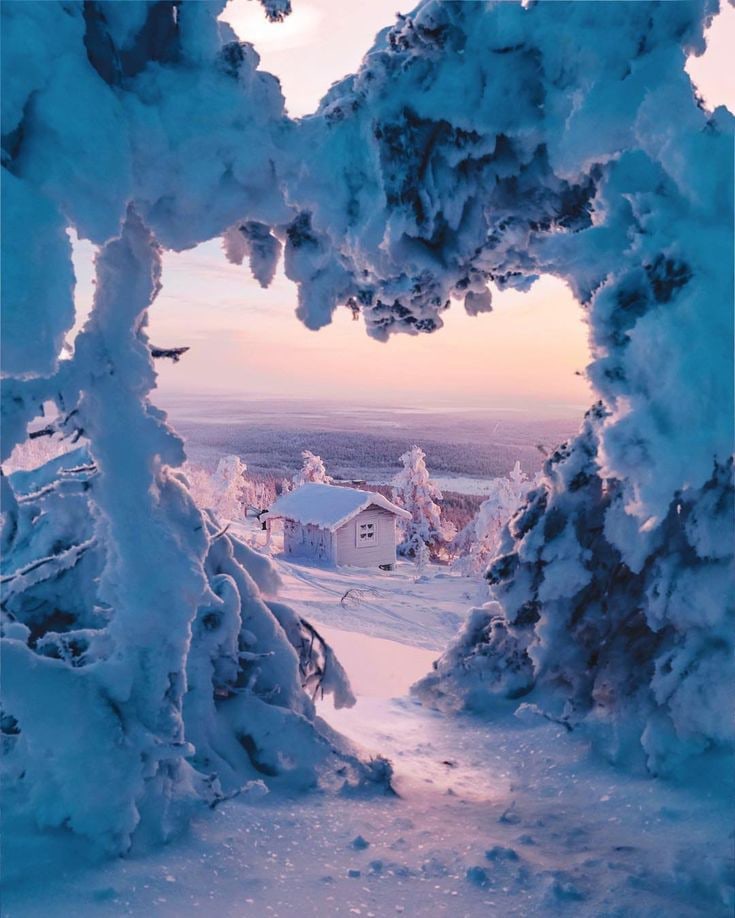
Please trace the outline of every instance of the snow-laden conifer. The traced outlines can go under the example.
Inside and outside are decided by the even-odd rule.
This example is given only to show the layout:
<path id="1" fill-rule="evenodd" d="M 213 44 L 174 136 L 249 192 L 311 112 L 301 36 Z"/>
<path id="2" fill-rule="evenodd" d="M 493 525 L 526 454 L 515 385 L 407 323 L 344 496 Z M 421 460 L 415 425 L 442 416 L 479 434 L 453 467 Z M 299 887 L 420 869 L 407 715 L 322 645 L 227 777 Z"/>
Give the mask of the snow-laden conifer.
<path id="1" fill-rule="evenodd" d="M 330 484 L 334 481 L 327 473 L 325 465 L 321 457 L 308 450 L 302 450 L 302 467 L 293 477 L 293 483 L 295 487 L 299 487 L 304 484 L 309 483 L 317 483 Z"/>
<path id="2" fill-rule="evenodd" d="M 452 566 L 458 572 L 472 576 L 483 573 L 499 548 L 502 531 L 524 500 L 529 490 L 531 483 L 517 461 L 508 475 L 491 479 L 488 495 L 478 509 L 477 513 L 457 535 L 452 544 L 452 551 L 456 556 Z"/>
<path id="3" fill-rule="evenodd" d="M 398 546 L 399 553 L 409 558 L 424 557 L 425 551 L 434 556 L 445 546 L 452 533 L 452 527 L 442 521 L 440 503 L 442 499 L 442 493 L 436 484 L 431 479 L 426 465 L 424 452 L 419 446 L 413 446 L 399 457 L 404 467 L 394 478 L 392 494 L 394 503 L 411 513 L 412 520 L 405 522 L 401 521 L 402 538 Z"/>

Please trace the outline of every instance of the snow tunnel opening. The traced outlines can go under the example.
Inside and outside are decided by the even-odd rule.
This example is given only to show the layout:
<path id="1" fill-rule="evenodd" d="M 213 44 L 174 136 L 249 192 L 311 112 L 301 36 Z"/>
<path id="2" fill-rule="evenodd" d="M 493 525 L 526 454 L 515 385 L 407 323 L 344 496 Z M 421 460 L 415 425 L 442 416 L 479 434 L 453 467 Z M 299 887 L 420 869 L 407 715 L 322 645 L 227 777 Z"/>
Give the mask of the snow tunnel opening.
<path id="1" fill-rule="evenodd" d="M 149 395 L 152 402 L 168 409 L 176 430 L 178 397 L 189 395 L 260 397 L 271 395 L 302 398 L 306 391 L 317 400 L 327 400 L 338 387 L 349 403 L 368 396 L 364 379 L 384 380 L 372 395 L 373 402 L 408 401 L 428 411 L 433 405 L 449 416 L 468 407 L 491 407 L 512 416 L 562 417 L 576 423 L 590 399 L 582 371 L 589 352 L 583 309 L 563 281 L 545 274 L 527 291 L 492 289 L 493 312 L 468 315 L 456 297 L 442 318 L 443 326 L 433 335 L 392 335 L 386 343 L 370 338 L 348 308 L 336 309 L 333 323 L 313 333 L 294 316 L 298 287 L 284 275 L 282 261 L 270 287 L 264 289 L 252 276 L 248 260 L 238 266 L 225 260 L 219 239 L 182 252 L 163 251 L 162 288 L 149 309 L 147 332 L 152 343 L 191 348 L 179 362 L 156 360 L 157 385 Z M 370 690 L 368 672 L 380 672 L 383 691 L 403 693 L 429 669 L 436 653 L 381 639 L 345 640 L 345 634 L 329 632 L 328 636 L 357 691 Z M 75 322 L 65 341 L 62 360 L 73 358 L 75 342 L 94 308 L 96 247 L 70 230 L 75 276 Z M 30 440 L 16 448 L 5 468 L 9 471 L 33 468 L 76 447 L 66 438 L 55 436 Z M 442 389 L 428 391 L 424 381 L 441 365 Z M 289 379 L 287 388 L 270 387 L 263 374 L 270 367 L 273 383 Z M 58 414 L 50 403 L 46 417 L 33 423 L 35 430 Z M 319 383 L 312 375 L 315 365 L 329 371 Z M 547 451 L 557 446 L 555 440 L 543 443 Z M 253 547 L 264 548 L 254 534 Z M 319 704 L 331 709 L 331 699 Z"/>
<path id="2" fill-rule="evenodd" d="M 303 621 L 287 606 L 269 600 L 274 582 L 268 567 L 197 510 L 182 480 L 183 445 L 148 397 L 155 384 L 150 349 L 138 332 L 158 291 L 162 246 L 178 250 L 233 228 L 272 255 L 281 228 L 291 275 L 299 280 L 299 317 L 315 329 L 347 298 L 355 298 L 376 333 L 436 330 L 454 290 L 482 295 L 486 278 L 510 280 L 555 270 L 574 280 L 594 319 L 595 385 L 601 399 L 569 446 L 551 457 L 545 481 L 510 532 L 494 575 L 500 602 L 479 612 L 423 688 L 424 700 L 489 710 L 495 697 L 516 698 L 536 685 L 548 712 L 575 728 L 587 718 L 613 758 L 620 753 L 620 722 L 654 774 L 673 770 L 686 756 L 729 744 L 724 683 L 732 631 L 715 593 L 729 574 L 731 521 L 731 232 L 731 115 L 699 106 L 682 71 L 684 40 L 702 48 L 701 28 L 714 4 L 601 4 L 594 18 L 580 4 L 425 4 L 413 20 L 403 20 L 354 81 L 342 81 L 317 117 L 288 123 L 272 80 L 256 75 L 253 56 L 221 42 L 209 4 L 155 4 L 142 24 L 134 4 L 105 33 L 103 5 L 10 4 L 16 18 L 19 86 L 5 182 L 14 200 L 9 238 L 24 242 L 30 214 L 36 246 L 16 246 L 18 288 L 7 346 L 9 443 L 47 398 L 63 400 L 90 437 L 92 459 L 18 483 L 19 500 L 3 477 L 10 637 L 4 672 L 8 709 L 22 729 L 14 767 L 58 825 L 72 825 L 111 851 L 127 851 L 141 811 L 167 825 L 170 802 L 192 794 L 211 804 L 255 776 L 242 738 L 253 737 L 260 762 L 283 766 L 283 745 L 302 757 L 299 777 L 306 786 L 331 766 L 334 738 L 321 735 L 296 657 L 304 642 Z M 92 328 L 75 342 L 75 359 L 56 365 L 58 338 L 68 326 L 68 254 L 62 232 L 72 217 L 103 245 Z M 99 773 L 125 776 L 101 798 L 78 781 L 79 746 Z M 341 746 L 338 756 L 362 780 L 385 784 L 389 768 L 358 760 Z M 452 91 L 457 66 L 469 67 L 461 86 L 483 86 L 483 108 Z M 37 80 L 57 41 L 72 65 L 57 67 L 54 80 Z M 96 726 L 68 733 L 70 697 Z M 605 207 L 603 223 L 594 224 L 588 206 L 595 194 Z M 428 86 L 429 110 L 416 111 L 417 81 Z M 151 133 L 151 92 L 166 115 Z M 155 44 L 158 17 L 169 18 L 164 42 Z M 49 136 L 59 138 L 67 155 L 49 155 Z M 137 745 L 117 742 L 122 721 Z"/>
<path id="3" fill-rule="evenodd" d="M 392 335 L 387 342 L 372 340 L 348 308 L 336 309 L 333 323 L 313 333 L 293 315 L 298 287 L 284 275 L 282 262 L 270 287 L 263 289 L 252 276 L 246 259 L 242 266 L 227 262 L 218 239 L 182 252 L 163 252 L 162 288 L 149 310 L 147 332 L 152 343 L 190 348 L 180 361 L 156 360 L 157 383 L 149 399 L 168 410 L 175 430 L 180 399 L 189 395 L 254 397 L 283 396 L 301 400 L 306 392 L 316 401 L 329 399 L 339 387 L 343 399 L 354 403 L 367 396 L 365 379 L 383 379 L 371 397 L 378 404 L 397 394 L 399 403 L 411 402 L 426 410 L 435 405 L 447 416 L 461 414 L 467 406 L 496 409 L 510 416 L 564 417 L 575 428 L 590 399 L 583 371 L 589 352 L 583 308 L 561 280 L 545 274 L 527 291 L 492 289 L 493 312 L 468 315 L 456 297 L 442 318 L 444 325 L 432 335 Z M 337 651 L 350 679 L 366 687 L 365 665 L 382 671 L 381 685 L 405 691 L 430 668 L 434 653 L 390 642 L 369 641 L 358 649 L 339 636 Z M 74 326 L 65 343 L 64 358 L 73 357 L 74 343 L 93 308 L 95 246 L 71 234 L 76 281 Z M 19 450 L 7 467 L 20 468 L 40 455 L 47 460 L 71 448 L 67 439 L 43 438 Z M 424 381 L 441 366 L 442 390 L 427 390 Z M 541 466 L 543 454 L 533 451 L 537 464 L 526 468 L 531 475 Z M 327 371 L 321 382 L 313 378 L 315 365 Z M 542 444 L 549 453 L 558 443 L 548 439 Z M 516 455 L 497 473 L 508 474 Z M 265 548 L 251 532 L 253 548 Z M 307 448 L 312 444 L 306 436 L 301 445 Z M 274 385 L 288 378 L 287 387 Z"/>
<path id="4" fill-rule="evenodd" d="M 455 301 L 443 316 L 444 326 L 432 335 L 395 334 L 386 343 L 369 338 L 347 308 L 337 308 L 333 323 L 313 333 L 293 315 L 298 290 L 279 267 L 271 287 L 264 289 L 250 277 L 247 261 L 241 266 L 227 263 L 217 243 L 208 243 L 182 253 L 164 253 L 163 289 L 151 309 L 149 327 L 153 341 L 192 346 L 179 363 L 157 361 L 158 387 L 150 397 L 168 410 L 174 429 L 183 403 L 190 425 L 193 406 L 186 396 L 198 392 L 216 400 L 220 392 L 224 398 L 284 396 L 298 402 L 309 396 L 316 405 L 334 398 L 336 389 L 349 404 L 367 397 L 364 372 L 370 368 L 391 384 L 377 388 L 371 399 L 379 405 L 398 392 L 398 404 L 413 403 L 428 411 L 432 404 L 447 416 L 461 417 L 467 406 L 498 411 L 510 418 L 533 417 L 567 422 L 572 437 L 591 399 L 583 369 L 590 354 L 583 308 L 562 280 L 544 274 L 529 291 L 493 291 L 493 312 L 471 316 Z M 430 668 L 438 653 L 388 640 L 344 639 L 349 632 L 325 634 L 358 695 L 370 690 L 368 672 L 379 673 L 381 687 L 393 694 L 407 692 Z M 525 468 L 531 479 L 562 438 L 540 437 L 530 450 L 534 461 Z M 430 376 L 438 364 L 442 366 L 443 389 L 428 393 L 420 380 Z M 251 546 L 266 550 L 266 534 L 250 533 Z M 332 698 L 318 703 L 327 721 L 332 722 Z M 518 457 L 514 451 L 496 474 L 507 475 Z M 350 720 L 335 712 L 334 725 L 349 732 Z M 406 385 L 406 367 L 410 365 L 417 386 Z M 190 460 L 200 461 L 202 443 L 196 451 L 187 450 Z M 305 434 L 298 447 L 310 449 L 314 444 Z M 447 386 L 454 376 L 457 386 L 448 399 Z M 313 377 L 315 365 L 325 371 L 321 381 Z M 198 327 L 191 323 L 195 315 L 205 319 Z M 274 389 L 263 376 L 273 372 Z M 452 639 L 442 634 L 442 649 Z M 187 333 L 181 338 L 182 316 Z M 250 465 L 252 457 L 240 454 Z"/>

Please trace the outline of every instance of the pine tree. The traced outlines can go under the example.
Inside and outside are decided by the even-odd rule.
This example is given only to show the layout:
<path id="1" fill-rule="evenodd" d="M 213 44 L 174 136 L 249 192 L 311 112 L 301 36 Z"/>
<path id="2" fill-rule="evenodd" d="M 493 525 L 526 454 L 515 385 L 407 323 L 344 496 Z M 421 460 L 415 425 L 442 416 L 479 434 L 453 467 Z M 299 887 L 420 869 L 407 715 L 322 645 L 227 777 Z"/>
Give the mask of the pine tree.
<path id="1" fill-rule="evenodd" d="M 399 458 L 404 467 L 393 479 L 393 499 L 396 504 L 411 513 L 412 520 L 403 524 L 403 538 L 398 547 L 399 553 L 405 556 L 415 558 L 422 554 L 422 546 L 425 546 L 431 556 L 436 557 L 440 550 L 452 536 L 452 527 L 442 521 L 439 503 L 442 499 L 442 493 L 436 484 L 431 480 L 425 461 L 425 453 L 420 447 L 414 446 Z"/>
<path id="2" fill-rule="evenodd" d="M 323 460 L 317 455 L 308 450 L 302 451 L 303 466 L 294 476 L 293 481 L 295 487 L 299 487 L 304 484 L 309 483 L 318 483 L 331 484 L 333 480 L 327 473 Z"/>
<path id="3" fill-rule="evenodd" d="M 253 489 L 252 484 L 244 477 L 248 467 L 237 455 L 229 455 L 220 459 L 213 477 L 215 500 L 214 510 L 221 518 L 235 520 L 243 518 L 246 514 L 248 505 L 252 503 L 250 499 Z"/>
<path id="4" fill-rule="evenodd" d="M 523 502 L 532 484 L 520 467 L 520 463 L 517 461 L 507 477 L 499 477 L 492 480 L 488 496 L 479 507 L 476 515 L 455 538 L 452 547 L 458 556 L 452 566 L 455 570 L 466 575 L 477 575 L 483 572 L 497 552 L 504 527 Z"/>

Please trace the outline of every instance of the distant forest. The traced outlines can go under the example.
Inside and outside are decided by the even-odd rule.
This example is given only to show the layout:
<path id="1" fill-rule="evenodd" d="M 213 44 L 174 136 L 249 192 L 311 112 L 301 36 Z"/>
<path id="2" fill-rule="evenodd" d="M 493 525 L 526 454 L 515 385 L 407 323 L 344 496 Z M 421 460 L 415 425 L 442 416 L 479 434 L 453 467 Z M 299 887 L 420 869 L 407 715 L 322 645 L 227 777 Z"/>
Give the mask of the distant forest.
<path id="1" fill-rule="evenodd" d="M 345 479 L 387 480 L 398 468 L 398 456 L 416 442 L 426 451 L 428 467 L 433 474 L 490 478 L 507 474 L 517 459 L 530 476 L 540 469 L 545 454 L 576 432 L 579 420 L 535 419 L 513 413 L 449 412 L 434 413 L 404 409 L 326 409 L 322 403 L 246 402 L 200 398 L 172 401 L 167 405 L 177 430 L 186 438 L 190 459 L 209 464 L 227 452 L 239 455 L 251 469 L 290 477 L 301 465 L 301 451 L 308 448 L 322 457 L 331 475 Z"/>

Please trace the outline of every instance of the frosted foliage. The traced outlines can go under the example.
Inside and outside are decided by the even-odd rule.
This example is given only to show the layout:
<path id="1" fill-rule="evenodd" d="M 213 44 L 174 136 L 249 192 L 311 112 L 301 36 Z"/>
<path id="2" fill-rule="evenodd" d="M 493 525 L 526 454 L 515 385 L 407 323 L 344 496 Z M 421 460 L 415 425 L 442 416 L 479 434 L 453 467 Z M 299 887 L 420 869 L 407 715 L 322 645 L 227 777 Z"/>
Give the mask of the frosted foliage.
<path id="1" fill-rule="evenodd" d="M 247 466 L 238 456 L 230 455 L 221 458 L 218 462 L 214 475 L 214 486 L 216 497 L 216 505 L 213 509 L 221 516 L 226 519 L 239 519 L 244 517 L 250 492 L 246 478 Z"/>
<path id="2" fill-rule="evenodd" d="M 241 520 L 246 516 L 248 507 L 253 503 L 250 499 L 254 494 L 254 485 L 246 478 L 247 466 L 238 456 L 228 455 L 219 459 L 215 470 L 211 474 L 203 467 L 187 462 L 184 467 L 187 483 L 195 502 L 200 509 L 211 511 L 222 520 Z"/>
<path id="3" fill-rule="evenodd" d="M 274 140 L 286 127 L 278 82 L 256 70 L 257 56 L 248 45 L 222 44 L 216 18 L 224 3 L 11 3 L 3 4 L 3 262 L 13 261 L 3 276 L 3 371 L 3 463 L 26 441 L 28 425 L 51 402 L 59 414 L 53 429 L 66 440 L 62 455 L 30 470 L 11 461 L 2 477 L 2 660 L 3 806 L 28 810 L 41 826 L 70 828 L 112 854 L 127 850 L 137 833 L 160 839 L 172 833 L 193 806 L 209 805 L 264 781 L 269 788 L 385 784 L 391 773 L 385 761 L 368 762 L 315 718 L 314 694 L 331 691 L 338 706 L 354 702 L 347 679 L 327 644 L 288 607 L 271 601 L 279 582 L 270 562 L 228 534 L 211 514 L 197 509 L 182 473 L 183 444 L 148 397 L 156 382 L 147 333 L 147 311 L 160 289 L 161 245 L 178 248 L 215 236 L 240 223 L 250 228 L 290 219 L 273 176 Z M 98 245 L 94 306 L 68 360 L 56 359 L 74 319 L 69 226 Z M 254 231 L 249 238 L 252 270 L 265 276 L 268 243 Z M 227 492 L 241 470 L 225 465 L 214 484 Z M 269 15 L 283 16 L 288 4 L 268 3 Z M 85 446 L 69 451 L 68 444 L 84 437 Z"/>
<path id="4" fill-rule="evenodd" d="M 302 451 L 302 467 L 293 477 L 293 483 L 295 487 L 299 487 L 307 483 L 313 483 L 330 484 L 333 480 L 327 473 L 323 460 L 318 456 L 307 450 Z"/>
<path id="5" fill-rule="evenodd" d="M 15 449 L 4 465 L 5 473 L 20 470 L 32 470 L 70 450 L 71 446 L 69 440 L 50 435 L 51 436 L 40 436 L 26 440 L 16 445 Z"/>
<path id="6" fill-rule="evenodd" d="M 393 499 L 397 506 L 401 507 L 411 514 L 411 521 L 399 521 L 402 538 L 397 548 L 400 554 L 420 560 L 425 567 L 427 559 L 426 552 L 435 556 L 453 534 L 448 525 L 442 522 L 439 503 L 442 499 L 442 493 L 436 484 L 431 480 L 425 461 L 425 454 L 420 447 L 414 446 L 399 458 L 404 467 L 393 479 Z"/>
<path id="7" fill-rule="evenodd" d="M 196 505 L 202 510 L 209 510 L 216 512 L 218 497 L 215 488 L 212 474 L 204 467 L 198 464 L 187 461 L 182 467 L 188 489 Z"/>
<path id="8" fill-rule="evenodd" d="M 524 501 L 531 484 L 517 461 L 507 477 L 499 477 L 491 480 L 488 496 L 481 504 L 474 518 L 457 534 L 451 547 L 458 556 L 452 566 L 457 572 L 472 576 L 484 573 L 491 559 L 496 555 L 500 545 L 502 532 L 508 522 Z"/>
<path id="9" fill-rule="evenodd" d="M 703 52 L 703 31 L 718 7 L 713 0 L 678 3 L 425 3 L 380 37 L 358 73 L 331 87 L 316 117 L 303 121 L 303 162 L 316 147 L 320 155 L 301 168 L 290 193 L 303 210 L 286 243 L 286 265 L 300 285 L 300 312 L 312 327 L 326 323 L 337 304 L 349 301 L 361 310 L 369 332 L 380 339 L 398 330 L 414 333 L 439 329 L 451 297 L 463 297 L 469 313 L 490 306 L 487 287 L 526 289 L 544 272 L 563 278 L 586 309 L 591 353 L 588 377 L 599 401 L 578 437 L 553 455 L 525 510 L 514 517 L 489 576 L 498 606 L 459 640 L 418 692 L 430 703 L 483 708 L 519 687 L 500 675 L 512 659 L 540 709 L 596 736 L 612 758 L 642 758 L 654 773 L 677 771 L 683 759 L 704 750 L 732 747 L 733 726 L 722 686 L 733 687 L 732 504 L 733 385 L 732 116 L 724 107 L 710 113 L 699 104 L 684 66 L 687 54 Z"/>
<path id="10" fill-rule="evenodd" d="M 160 247 L 178 250 L 221 236 L 228 256 L 267 284 L 283 246 L 285 273 L 299 285 L 298 317 L 313 329 L 328 322 L 338 304 L 360 311 L 372 336 L 435 331 L 452 296 L 463 297 L 470 313 L 491 307 L 487 284 L 525 289 L 543 272 L 564 278 L 587 310 L 592 357 L 588 375 L 599 399 L 578 437 L 549 459 L 542 480 L 506 531 L 489 575 L 497 606 L 479 611 L 419 692 L 432 703 L 482 708 L 523 691 L 536 691 L 538 707 L 597 734 L 614 755 L 641 748 L 654 771 L 671 770 L 688 754 L 732 743 L 725 691 L 731 677 L 732 415 L 732 116 L 700 107 L 684 69 L 686 53 L 703 51 L 703 30 L 716 9 L 715 0 L 651 4 L 511 3 L 425 3 L 380 36 L 359 72 L 332 87 L 314 117 L 289 122 L 277 79 L 258 70 L 258 54 L 216 22 L 225 2 L 3 2 L 3 92 L 2 461 L 6 461 L 48 401 L 56 405 L 60 435 L 87 440 L 85 457 L 70 451 L 34 472 L 3 476 L 3 730 L 15 781 L 2 786 L 45 825 L 67 825 L 114 851 L 124 850 L 141 822 L 165 835 L 188 801 L 211 801 L 254 780 L 303 786 L 326 779 L 336 768 L 356 781 L 387 778 L 386 766 L 365 764 L 315 719 L 311 698 L 328 650 L 303 660 L 305 626 L 262 597 L 274 580 L 261 560 L 198 511 L 185 484 L 183 446 L 149 398 L 155 379 L 146 332 L 147 311 L 160 286 Z M 56 359 L 74 320 L 70 228 L 99 247 L 94 309 L 68 360 Z M 289 12 L 287 0 L 265 0 L 266 15 L 278 20 Z"/>
<path id="11" fill-rule="evenodd" d="M 231 455 L 221 458 L 213 472 L 198 464 L 187 461 L 183 468 L 189 490 L 195 502 L 200 509 L 213 512 L 224 524 L 229 520 L 241 520 L 247 517 L 249 510 L 257 513 L 274 501 L 276 496 L 276 487 L 275 480 L 254 480 L 248 477 L 246 464 L 237 456 Z"/>

